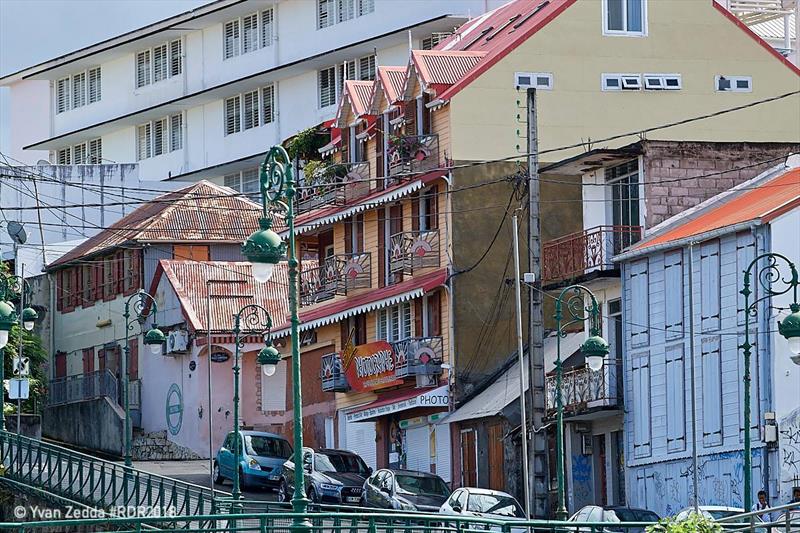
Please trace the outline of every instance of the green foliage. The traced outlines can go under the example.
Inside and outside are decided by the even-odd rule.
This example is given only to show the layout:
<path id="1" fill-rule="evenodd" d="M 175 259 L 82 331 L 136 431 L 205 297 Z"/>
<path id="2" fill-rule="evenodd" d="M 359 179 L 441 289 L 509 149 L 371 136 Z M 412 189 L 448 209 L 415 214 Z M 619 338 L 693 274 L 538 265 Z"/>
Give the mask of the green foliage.
<path id="1" fill-rule="evenodd" d="M 667 518 L 663 519 L 657 524 L 646 527 L 646 533 L 722 533 L 723 529 L 721 525 L 712 519 L 700 514 L 691 512 L 685 520 L 678 521 L 673 518 Z"/>
<path id="2" fill-rule="evenodd" d="M 292 160 L 296 157 L 303 160 L 312 160 L 320 158 L 319 149 L 326 145 L 326 136 L 317 131 L 316 127 L 312 127 L 299 132 L 287 142 L 285 147 L 289 156 Z"/>

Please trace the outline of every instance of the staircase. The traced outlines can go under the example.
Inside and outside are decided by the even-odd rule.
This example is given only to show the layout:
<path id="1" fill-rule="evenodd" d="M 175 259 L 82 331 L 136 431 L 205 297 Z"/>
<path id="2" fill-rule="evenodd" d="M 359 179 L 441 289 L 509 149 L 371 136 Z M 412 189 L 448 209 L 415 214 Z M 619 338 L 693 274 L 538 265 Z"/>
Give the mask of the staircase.
<path id="1" fill-rule="evenodd" d="M 132 450 L 131 453 L 133 461 L 156 461 L 179 460 L 190 460 L 201 459 L 201 457 L 189 449 L 173 442 L 168 439 L 166 430 L 149 433 L 143 433 L 135 431 L 131 446 Z"/>

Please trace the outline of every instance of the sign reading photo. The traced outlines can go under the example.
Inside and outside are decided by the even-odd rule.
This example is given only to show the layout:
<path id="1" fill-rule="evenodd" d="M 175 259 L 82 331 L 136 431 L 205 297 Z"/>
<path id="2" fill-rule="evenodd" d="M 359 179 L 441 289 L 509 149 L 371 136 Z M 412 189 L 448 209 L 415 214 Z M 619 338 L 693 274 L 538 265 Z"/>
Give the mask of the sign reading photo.
<path id="1" fill-rule="evenodd" d="M 395 355 L 391 345 L 385 341 L 377 341 L 370 343 L 353 347 L 349 350 L 345 349 L 342 354 L 342 364 L 349 384 L 352 391 L 369 391 L 402 384 L 403 380 L 395 377 Z"/>
<path id="2" fill-rule="evenodd" d="M 447 407 L 449 404 L 449 393 L 447 385 L 424 391 L 418 395 L 394 403 L 366 409 L 347 414 L 347 422 L 353 422 L 368 419 L 410 409 L 417 407 Z"/>

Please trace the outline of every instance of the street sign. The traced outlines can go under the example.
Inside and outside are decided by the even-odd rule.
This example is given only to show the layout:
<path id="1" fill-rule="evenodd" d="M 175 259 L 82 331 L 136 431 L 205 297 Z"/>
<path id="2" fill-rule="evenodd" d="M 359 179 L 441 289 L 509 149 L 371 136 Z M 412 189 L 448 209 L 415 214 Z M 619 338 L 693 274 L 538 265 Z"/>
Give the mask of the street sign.
<path id="1" fill-rule="evenodd" d="M 20 358 L 21 357 L 14 356 L 12 362 L 12 366 L 13 372 L 15 376 L 28 376 L 30 372 L 29 358 L 24 356 Z"/>
<path id="2" fill-rule="evenodd" d="M 25 378 L 13 378 L 8 380 L 8 387 L 9 399 L 13 400 L 20 399 L 24 400 L 29 398 L 29 379 Z"/>

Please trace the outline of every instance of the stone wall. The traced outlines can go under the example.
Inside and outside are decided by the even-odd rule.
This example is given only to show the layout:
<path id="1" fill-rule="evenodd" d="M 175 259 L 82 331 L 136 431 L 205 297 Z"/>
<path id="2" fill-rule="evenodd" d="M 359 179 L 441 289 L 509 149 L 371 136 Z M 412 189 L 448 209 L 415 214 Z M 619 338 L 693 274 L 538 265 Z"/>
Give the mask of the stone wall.
<path id="1" fill-rule="evenodd" d="M 646 141 L 643 143 L 646 208 L 646 224 L 649 228 L 730 188 L 754 177 L 769 168 L 777 165 L 790 154 L 800 152 L 800 143 L 751 143 L 745 142 L 729 143 Z"/>
<path id="2" fill-rule="evenodd" d="M 131 454 L 134 461 L 145 461 L 186 460 L 192 460 L 201 459 L 201 457 L 188 448 L 179 445 L 167 439 L 167 431 L 159 431 L 136 436 L 133 440 L 131 444 L 132 449 Z"/>

